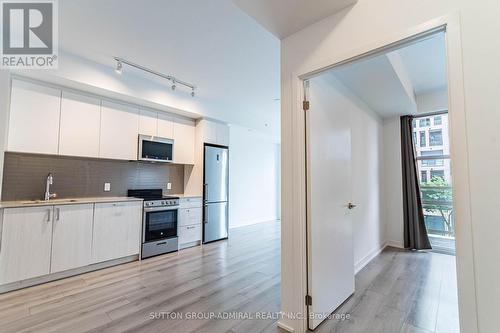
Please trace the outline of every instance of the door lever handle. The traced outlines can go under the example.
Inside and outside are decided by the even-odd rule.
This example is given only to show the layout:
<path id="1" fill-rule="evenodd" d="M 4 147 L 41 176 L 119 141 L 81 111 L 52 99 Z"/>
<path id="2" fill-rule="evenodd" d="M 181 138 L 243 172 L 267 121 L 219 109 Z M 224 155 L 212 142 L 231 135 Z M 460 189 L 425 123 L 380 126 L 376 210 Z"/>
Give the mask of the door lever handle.
<path id="1" fill-rule="evenodd" d="M 347 206 L 347 208 L 351 210 L 357 207 L 358 206 L 352 203 L 350 201 Z"/>

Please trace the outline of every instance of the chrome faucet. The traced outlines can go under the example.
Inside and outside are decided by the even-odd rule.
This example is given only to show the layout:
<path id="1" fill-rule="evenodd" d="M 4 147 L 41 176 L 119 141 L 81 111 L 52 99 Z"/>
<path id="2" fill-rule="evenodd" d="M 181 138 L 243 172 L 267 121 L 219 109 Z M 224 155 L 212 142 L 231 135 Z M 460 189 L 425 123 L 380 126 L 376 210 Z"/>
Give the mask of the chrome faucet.
<path id="1" fill-rule="evenodd" d="M 49 173 L 46 180 L 46 186 L 45 197 L 45 201 L 49 201 L 52 198 L 56 198 L 58 194 L 54 193 L 50 193 L 50 186 L 53 185 L 53 174 L 51 173 Z"/>

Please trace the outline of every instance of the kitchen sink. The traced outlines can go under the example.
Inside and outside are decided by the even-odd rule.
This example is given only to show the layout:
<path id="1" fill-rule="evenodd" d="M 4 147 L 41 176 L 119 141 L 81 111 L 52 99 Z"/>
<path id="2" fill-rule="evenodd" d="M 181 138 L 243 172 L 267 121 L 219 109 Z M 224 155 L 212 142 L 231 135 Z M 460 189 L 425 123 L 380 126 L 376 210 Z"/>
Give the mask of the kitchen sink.
<path id="1" fill-rule="evenodd" d="M 34 200 L 26 201 L 22 202 L 23 205 L 42 204 L 56 204 L 69 203 L 78 202 L 78 200 L 76 199 L 52 199 L 52 200 L 45 201 L 47 200 Z"/>

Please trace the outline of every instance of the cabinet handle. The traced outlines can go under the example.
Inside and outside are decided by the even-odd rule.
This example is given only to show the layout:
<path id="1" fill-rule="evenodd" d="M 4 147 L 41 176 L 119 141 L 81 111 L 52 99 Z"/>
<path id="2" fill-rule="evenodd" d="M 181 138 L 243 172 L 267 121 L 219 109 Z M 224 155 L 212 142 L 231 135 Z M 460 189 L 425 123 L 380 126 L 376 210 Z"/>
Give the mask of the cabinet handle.
<path id="1" fill-rule="evenodd" d="M 60 219 L 60 208 L 56 208 L 56 220 L 59 221 Z"/>
<path id="2" fill-rule="evenodd" d="M 195 226 L 188 226 L 187 229 L 191 229 L 195 228 Z"/>
<path id="3" fill-rule="evenodd" d="M 48 209 L 48 213 L 46 222 L 50 222 L 51 220 L 51 209 Z"/>

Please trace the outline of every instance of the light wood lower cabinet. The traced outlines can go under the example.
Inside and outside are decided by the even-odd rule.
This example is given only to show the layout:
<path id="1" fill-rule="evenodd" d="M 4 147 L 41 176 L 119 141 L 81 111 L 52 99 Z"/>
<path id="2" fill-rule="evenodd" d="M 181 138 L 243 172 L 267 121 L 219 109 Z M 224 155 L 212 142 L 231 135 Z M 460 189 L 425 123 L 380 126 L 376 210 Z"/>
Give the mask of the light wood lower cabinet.
<path id="1" fill-rule="evenodd" d="M 5 284 L 49 274 L 50 268 L 53 206 L 47 207 L 25 208 L 11 208 L 3 210 L 0 249 L 0 284 Z"/>
<path id="2" fill-rule="evenodd" d="M 135 202 L 98 203 L 18 208 L 7 208 L 0 212 L 0 285 L 46 276 L 52 273 L 56 273 L 84 267 L 92 264 L 126 257 L 139 254 L 142 220 L 142 201 Z"/>
<path id="3" fill-rule="evenodd" d="M 180 202 L 178 230 L 179 241 L 179 249 L 180 249 L 200 244 L 202 240 L 202 197 L 187 197 L 185 198 L 181 198 Z"/>
<path id="4" fill-rule="evenodd" d="M 93 239 L 92 260 L 95 263 L 120 258 L 132 255 L 139 254 L 142 222 L 142 202 L 132 203 L 95 203 Z"/>
<path id="5" fill-rule="evenodd" d="M 86 204 L 82 205 L 67 205 L 54 207 L 52 248 L 52 256 L 50 273 L 54 273 L 88 265 L 91 263 L 93 211 L 93 204 Z"/>

